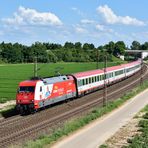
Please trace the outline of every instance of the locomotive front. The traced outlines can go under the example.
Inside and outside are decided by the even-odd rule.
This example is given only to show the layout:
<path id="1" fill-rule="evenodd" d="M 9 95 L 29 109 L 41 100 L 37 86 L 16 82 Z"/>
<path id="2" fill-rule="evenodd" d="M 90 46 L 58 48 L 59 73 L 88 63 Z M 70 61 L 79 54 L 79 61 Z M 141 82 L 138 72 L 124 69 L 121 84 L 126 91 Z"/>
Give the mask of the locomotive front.
<path id="1" fill-rule="evenodd" d="M 28 112 L 33 112 L 34 110 L 34 102 L 35 90 L 37 81 L 33 81 L 29 80 L 30 81 L 26 81 L 20 82 L 16 97 L 16 107 L 18 111 L 22 114 L 25 114 L 23 113 L 30 111 Z"/>

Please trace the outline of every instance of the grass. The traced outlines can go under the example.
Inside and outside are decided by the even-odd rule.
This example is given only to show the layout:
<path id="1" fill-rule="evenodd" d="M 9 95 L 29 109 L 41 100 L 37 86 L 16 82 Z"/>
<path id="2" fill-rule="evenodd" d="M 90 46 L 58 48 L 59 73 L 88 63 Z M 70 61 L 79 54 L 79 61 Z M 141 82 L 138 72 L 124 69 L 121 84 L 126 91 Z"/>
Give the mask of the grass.
<path id="1" fill-rule="evenodd" d="M 15 99 L 17 87 L 20 81 L 21 81 L 32 78 L 30 77 L 33 77 L 33 71 L 34 65 L 32 64 L 4 64 L 0 65 L 0 103 L 4 103 L 4 102 Z M 42 77 L 46 77 L 55 75 L 55 71 L 59 71 L 62 74 L 66 74 L 84 71 L 95 69 L 96 69 L 96 63 L 49 63 L 47 64 L 38 64 L 38 66 L 40 69 L 38 72 L 38 76 Z M 111 66 L 119 64 L 120 60 L 116 62 L 108 63 L 108 66 Z M 103 67 L 103 63 L 99 63 L 99 68 L 101 68 Z"/>
<path id="2" fill-rule="evenodd" d="M 95 108 L 92 112 L 85 116 L 77 119 L 72 120 L 64 124 L 63 128 L 56 129 L 51 135 L 46 135 L 40 136 L 40 138 L 34 141 L 31 141 L 27 143 L 24 147 L 31 148 L 41 148 L 48 144 L 51 144 L 56 141 L 60 138 L 64 136 L 68 135 L 74 131 L 81 128 L 82 127 L 86 125 L 96 119 L 104 115 L 105 114 L 110 112 L 116 108 L 122 105 L 124 102 L 138 94 L 140 92 L 147 88 L 148 88 L 148 81 L 146 81 L 143 85 L 138 87 L 134 89 L 129 93 L 128 93 L 122 97 L 114 101 L 108 103 L 105 107 L 101 107 Z M 107 147 L 106 145 L 102 145 L 102 147 Z"/>
<path id="3" fill-rule="evenodd" d="M 124 148 L 148 148 L 148 105 L 141 111 L 146 113 L 144 114 L 142 119 L 140 121 L 138 126 L 139 126 L 141 133 L 140 135 L 135 135 L 134 138 L 130 139 L 128 139 L 129 144 L 128 146 L 124 146 Z"/>

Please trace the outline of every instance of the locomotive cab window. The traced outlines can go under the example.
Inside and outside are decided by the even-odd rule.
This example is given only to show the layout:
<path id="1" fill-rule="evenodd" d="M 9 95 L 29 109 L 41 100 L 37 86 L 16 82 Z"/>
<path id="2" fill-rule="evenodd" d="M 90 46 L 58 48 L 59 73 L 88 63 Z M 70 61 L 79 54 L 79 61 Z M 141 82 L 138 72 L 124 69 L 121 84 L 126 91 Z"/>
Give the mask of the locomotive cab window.
<path id="1" fill-rule="evenodd" d="M 35 87 L 33 86 L 20 86 L 18 92 L 34 92 L 35 91 Z"/>

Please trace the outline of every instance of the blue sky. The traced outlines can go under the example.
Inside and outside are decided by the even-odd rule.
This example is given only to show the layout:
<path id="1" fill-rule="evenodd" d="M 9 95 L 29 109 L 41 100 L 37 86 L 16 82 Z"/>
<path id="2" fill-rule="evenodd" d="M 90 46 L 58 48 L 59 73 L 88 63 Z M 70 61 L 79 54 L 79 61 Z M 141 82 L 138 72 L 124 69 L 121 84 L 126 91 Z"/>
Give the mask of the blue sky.
<path id="1" fill-rule="evenodd" d="M 46 1 L 38 0 L 6 0 L 1 2 L 0 9 L 0 42 L 4 41 L 13 43 L 18 42 L 24 44 L 29 45 L 37 41 L 44 42 L 51 42 L 63 44 L 67 41 L 72 42 L 80 42 L 84 43 L 86 42 L 95 44 L 95 46 L 99 46 L 107 43 L 112 40 L 116 42 L 116 41 L 123 40 L 127 45 L 131 44 L 133 40 L 138 40 L 141 44 L 148 40 L 148 11 L 147 7 L 148 5 L 148 1 L 146 0 L 141 1 L 137 0 L 97 0 L 73 0 L 75 1 L 65 0 L 60 1 L 58 0 L 50 0 Z"/>

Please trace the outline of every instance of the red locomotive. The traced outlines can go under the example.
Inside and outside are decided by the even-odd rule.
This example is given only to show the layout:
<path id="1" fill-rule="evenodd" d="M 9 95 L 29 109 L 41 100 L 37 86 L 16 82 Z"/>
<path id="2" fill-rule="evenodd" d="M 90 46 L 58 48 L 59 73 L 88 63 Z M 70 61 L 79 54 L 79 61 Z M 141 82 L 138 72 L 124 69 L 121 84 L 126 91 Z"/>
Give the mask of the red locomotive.
<path id="1" fill-rule="evenodd" d="M 21 114 L 25 112 L 34 112 L 34 111 L 54 103 L 62 101 L 70 98 L 79 97 L 91 92 L 92 92 L 104 86 L 104 83 L 109 84 L 113 83 L 130 76 L 137 72 L 137 71 L 141 69 L 141 61 L 139 60 L 134 62 L 106 68 L 106 72 L 104 74 L 104 70 L 95 70 L 84 72 L 77 73 L 69 75 L 60 76 L 41 79 L 35 80 L 29 80 L 21 82 L 20 82 L 18 90 L 16 97 L 16 105 L 17 109 Z"/>

